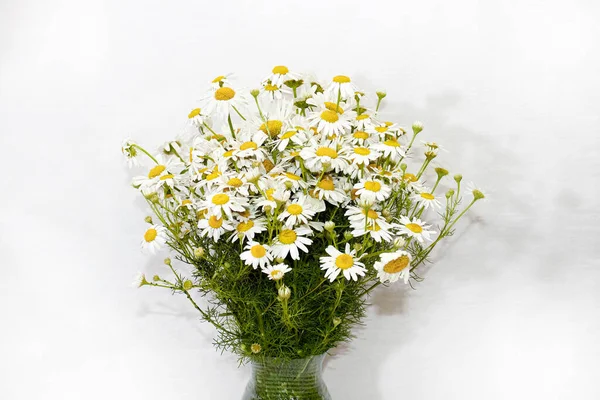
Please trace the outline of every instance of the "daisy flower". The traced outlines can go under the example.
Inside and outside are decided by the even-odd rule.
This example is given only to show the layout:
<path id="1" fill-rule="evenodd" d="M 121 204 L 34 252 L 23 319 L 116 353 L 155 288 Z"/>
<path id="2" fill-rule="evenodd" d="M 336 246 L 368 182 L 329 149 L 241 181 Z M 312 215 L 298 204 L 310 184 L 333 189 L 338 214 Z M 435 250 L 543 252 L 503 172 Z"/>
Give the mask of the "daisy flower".
<path id="1" fill-rule="evenodd" d="M 321 269 L 326 271 L 325 278 L 328 278 L 332 283 L 341 272 L 347 280 L 353 279 L 352 280 L 357 281 L 359 276 L 364 276 L 366 272 L 364 265 L 356 256 L 356 250 L 350 250 L 350 244 L 346 242 L 345 251 L 341 252 L 331 245 L 326 248 L 326 253 L 330 256 L 320 257 Z"/>
<path id="2" fill-rule="evenodd" d="M 218 241 L 223 234 L 228 231 L 232 231 L 233 227 L 228 221 L 226 221 L 221 217 L 215 215 L 211 215 L 206 218 L 202 219 L 198 223 L 198 228 L 201 230 L 200 235 L 202 237 L 206 236 L 211 237 L 214 241 Z"/>
<path id="3" fill-rule="evenodd" d="M 232 88 L 227 86 L 222 86 L 212 92 L 203 99 L 204 103 L 204 112 L 208 115 L 212 115 L 222 119 L 225 119 L 231 112 L 234 107 L 238 110 L 244 109 L 247 103 L 244 96 Z"/>
<path id="4" fill-rule="evenodd" d="M 371 133 L 364 131 L 360 130 L 356 130 L 356 131 L 352 133 L 350 139 L 353 144 L 364 145 L 373 142 L 373 140 L 371 136 Z"/>
<path id="5" fill-rule="evenodd" d="M 390 230 L 396 226 L 388 223 L 384 220 L 380 219 L 370 224 L 359 226 L 357 224 L 351 232 L 356 238 L 363 235 L 368 234 L 378 243 L 382 241 L 382 240 L 388 242 L 392 241 L 393 237 Z"/>
<path id="6" fill-rule="evenodd" d="M 260 233 L 266 230 L 265 223 L 266 225 L 266 220 L 263 218 L 250 218 L 246 219 L 243 219 L 236 224 L 235 230 L 230 239 L 232 242 L 236 242 L 239 238 L 242 242 L 247 239 L 252 241 L 255 235 Z"/>
<path id="7" fill-rule="evenodd" d="M 259 265 L 262 269 L 273 260 L 273 256 L 270 252 L 270 246 L 261 244 L 253 241 L 249 241 L 245 248 L 247 250 L 240 254 L 240 259 L 244 261 L 246 265 L 251 265 L 255 270 Z"/>
<path id="8" fill-rule="evenodd" d="M 378 134 L 380 138 L 384 139 L 386 135 L 392 135 L 400 129 L 398 125 L 388 121 L 389 122 L 385 122 L 373 125 L 373 127 L 369 129 L 370 132 Z"/>
<path id="9" fill-rule="evenodd" d="M 275 240 L 271 250 L 272 253 L 275 257 L 284 259 L 289 254 L 293 260 L 300 260 L 299 249 L 306 253 L 310 252 L 306 246 L 312 244 L 312 240 L 306 237 L 304 237 L 313 233 L 309 228 L 301 227 L 291 229 L 282 229 Z"/>
<path id="10" fill-rule="evenodd" d="M 396 138 L 391 138 L 375 144 L 373 148 L 381 152 L 384 157 L 390 157 L 394 162 L 405 156 L 405 153 L 400 144 Z"/>
<path id="11" fill-rule="evenodd" d="M 272 266 L 270 265 L 266 267 L 261 269 L 265 274 L 267 274 L 270 280 L 274 280 L 276 281 L 280 280 L 284 277 L 285 273 L 290 272 L 292 269 L 287 265 L 283 263 L 282 263 Z"/>
<path id="12" fill-rule="evenodd" d="M 375 262 L 373 266 L 377 271 L 377 276 L 382 283 L 388 282 L 392 283 L 401 278 L 407 283 L 410 276 L 410 269 L 411 255 L 405 251 L 398 251 L 391 253 L 384 253 L 380 255 L 379 261 Z"/>
<path id="13" fill-rule="evenodd" d="M 294 171 L 298 173 L 297 174 L 290 172 L 284 172 L 276 176 L 275 179 L 280 182 L 288 188 L 294 191 L 299 191 L 297 190 L 306 188 L 308 184 L 303 179 L 300 175 L 301 171 Z"/>
<path id="14" fill-rule="evenodd" d="M 202 126 L 205 121 L 206 121 L 207 117 L 207 116 L 202 114 L 202 112 L 201 108 L 196 108 L 192 110 L 191 110 L 189 114 L 188 115 L 188 120 L 191 125 L 198 127 Z"/>
<path id="15" fill-rule="evenodd" d="M 220 218 L 224 213 L 228 218 L 232 218 L 232 211 L 239 212 L 245 211 L 245 208 L 241 204 L 245 201 L 244 199 L 235 197 L 232 193 L 215 192 L 206 195 L 206 200 L 202 202 L 200 207 L 209 209 L 211 213 Z"/>
<path id="16" fill-rule="evenodd" d="M 316 127 L 317 131 L 323 135 L 328 137 L 333 136 L 343 135 L 346 131 L 350 131 L 352 127 L 349 118 L 345 115 L 329 109 L 310 113 L 308 117 L 310 125 Z"/>
<path id="17" fill-rule="evenodd" d="M 238 137 L 241 143 L 238 150 L 240 150 L 235 154 L 239 158 L 245 158 L 252 157 L 259 161 L 265 160 L 267 152 L 262 146 L 265 141 L 268 137 L 266 134 L 261 131 L 258 131 L 252 134 L 248 133 L 243 134 Z"/>
<path id="18" fill-rule="evenodd" d="M 424 239 L 431 240 L 431 235 L 436 232 L 427 230 L 428 226 L 424 222 L 417 218 L 411 219 L 405 216 L 401 216 L 400 221 L 401 223 L 399 233 L 412 237 L 423 243 Z"/>
<path id="19" fill-rule="evenodd" d="M 378 201 L 382 201 L 388 198 L 391 192 L 391 188 L 385 184 L 380 181 L 376 180 L 364 180 L 364 179 L 359 182 L 352 187 L 356 190 L 356 195 L 360 196 L 361 198 L 374 199 Z"/>
<path id="20" fill-rule="evenodd" d="M 431 193 L 425 190 L 419 193 L 415 193 L 411 196 L 412 200 L 423 206 L 424 209 L 429 209 L 430 207 L 433 209 L 437 209 L 441 208 L 441 204 L 439 200 Z"/>
<path id="21" fill-rule="evenodd" d="M 144 192 L 150 192 L 155 190 L 157 185 L 163 176 L 167 175 L 171 175 L 171 171 L 179 170 L 180 164 L 171 158 L 164 157 L 158 154 L 155 158 L 157 162 L 148 172 L 147 176 L 138 176 L 133 178 L 133 183 L 134 187 L 139 188 Z"/>
<path id="22" fill-rule="evenodd" d="M 355 146 L 349 154 L 348 157 L 353 163 L 358 165 L 362 164 L 367 165 L 372 161 L 377 159 L 381 155 L 376 151 L 372 150 L 367 147 Z"/>
<path id="23" fill-rule="evenodd" d="M 266 81 L 260 91 L 260 96 L 265 97 L 272 101 L 278 101 L 283 100 L 284 96 L 292 94 L 291 90 L 284 86 L 278 86 L 274 84 L 270 81 Z"/>
<path id="24" fill-rule="evenodd" d="M 285 227 L 292 227 L 299 224 L 307 224 L 309 219 L 311 219 L 315 215 L 315 211 L 308 208 L 306 203 L 300 199 L 299 201 L 290 203 L 286 206 L 285 211 L 278 216 L 278 220 L 285 221 Z"/>
<path id="25" fill-rule="evenodd" d="M 299 79 L 300 75 L 289 71 L 288 67 L 281 65 L 273 67 L 271 74 L 264 79 L 263 82 L 270 81 L 271 84 L 277 86 L 282 86 L 285 81 Z"/>
<path id="26" fill-rule="evenodd" d="M 231 78 L 233 74 L 229 73 L 225 75 L 220 75 L 214 78 L 211 82 L 211 86 L 213 89 L 217 89 L 223 86 L 232 84 L 231 83 Z"/>
<path id="27" fill-rule="evenodd" d="M 333 77 L 332 82 L 330 83 L 325 91 L 325 94 L 335 98 L 339 98 L 344 99 L 353 98 L 356 90 L 356 88 L 349 77 L 343 75 L 340 75 Z"/>
<path id="28" fill-rule="evenodd" d="M 276 145 L 278 150 L 281 152 L 287 148 L 290 143 L 300 146 L 304 144 L 308 140 L 306 135 L 305 130 L 300 127 L 288 130 L 284 132 L 279 135 L 279 139 Z"/>
<path id="29" fill-rule="evenodd" d="M 338 149 L 335 143 L 329 141 L 325 141 L 318 144 L 315 142 L 303 148 L 300 153 L 300 157 L 304 160 L 307 167 L 314 172 L 328 171 L 332 169 L 338 172 L 346 168 L 348 162 L 345 157 L 345 153 L 342 149 Z"/>
<path id="30" fill-rule="evenodd" d="M 381 218 L 380 213 L 370 207 L 361 207 L 349 206 L 344 215 L 347 216 L 350 223 L 353 228 L 357 229 L 361 227 L 372 226 L 379 222 L 385 222 L 385 220 Z"/>
<path id="31" fill-rule="evenodd" d="M 136 157 L 139 155 L 137 150 L 135 147 L 135 143 L 129 139 L 123 141 L 121 148 L 122 153 L 125 155 L 127 162 L 129 168 L 135 167 L 140 165 L 139 159 Z"/>
<path id="32" fill-rule="evenodd" d="M 342 203 L 346 200 L 347 196 L 345 192 L 338 183 L 338 186 L 331 177 L 325 177 L 319 181 L 314 180 L 309 184 L 314 187 L 313 192 L 314 196 L 321 200 L 324 200 L 334 205 L 339 205 L 337 204 Z"/>
<path id="33" fill-rule="evenodd" d="M 374 126 L 375 122 L 369 114 L 363 113 L 364 114 L 357 115 L 354 120 L 353 124 L 358 131 L 362 131 L 371 130 Z"/>
<path id="34" fill-rule="evenodd" d="M 167 241 L 167 237 L 166 228 L 158 225 L 151 225 L 146 231 L 141 242 L 141 246 L 143 250 L 147 251 L 152 254 L 156 253 L 161 247 L 165 245 Z"/>

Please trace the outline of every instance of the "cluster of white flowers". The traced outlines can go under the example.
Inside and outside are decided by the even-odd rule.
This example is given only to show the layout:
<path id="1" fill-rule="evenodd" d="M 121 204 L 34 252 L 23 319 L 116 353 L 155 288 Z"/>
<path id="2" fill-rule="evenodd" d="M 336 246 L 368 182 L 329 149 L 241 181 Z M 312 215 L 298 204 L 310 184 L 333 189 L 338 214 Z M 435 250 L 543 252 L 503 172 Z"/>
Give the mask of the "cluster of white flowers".
<path id="1" fill-rule="evenodd" d="M 153 163 L 144 175 L 134 178 L 133 184 L 152 202 L 175 215 L 184 208 L 195 216 L 197 223 L 181 222 L 183 231 L 210 238 L 216 244 L 222 241 L 239 242 L 241 260 L 254 268 L 260 268 L 271 279 L 278 281 L 290 270 L 291 263 L 309 253 L 314 240 L 327 241 L 326 253 L 319 257 L 325 277 L 332 281 L 342 275 L 347 279 L 357 280 L 367 272 L 362 259 L 370 254 L 376 244 L 386 245 L 374 265 L 380 280 L 394 282 L 400 277 L 407 281 L 410 275 L 411 256 L 407 246 L 412 241 L 429 243 L 436 233 L 421 219 L 424 210 L 441 208 L 439 198 L 425 185 L 421 163 L 411 171 L 407 154 L 416 136 L 423 128 L 420 123 L 413 124 L 410 134 L 396 123 L 380 120 L 377 113 L 384 92 L 370 98 L 357 89 L 349 77 L 340 75 L 325 84 L 288 70 L 286 66 L 278 66 L 263 80 L 260 90 L 244 91 L 234 85 L 230 76 L 217 76 L 200 106 L 189 113 L 190 132 L 166 144 L 159 155 L 152 155 L 134 142 L 127 140 L 122 147 L 130 165 L 140 165 L 138 160 L 144 152 Z M 144 234 L 143 247 L 154 250 L 168 242 L 168 226 L 153 225 Z M 415 211 L 411 216 L 394 214 L 399 198 L 410 199 Z M 425 154 L 431 161 L 439 148 L 435 143 L 425 143 Z M 345 224 L 333 223 L 335 213 L 344 217 Z"/>

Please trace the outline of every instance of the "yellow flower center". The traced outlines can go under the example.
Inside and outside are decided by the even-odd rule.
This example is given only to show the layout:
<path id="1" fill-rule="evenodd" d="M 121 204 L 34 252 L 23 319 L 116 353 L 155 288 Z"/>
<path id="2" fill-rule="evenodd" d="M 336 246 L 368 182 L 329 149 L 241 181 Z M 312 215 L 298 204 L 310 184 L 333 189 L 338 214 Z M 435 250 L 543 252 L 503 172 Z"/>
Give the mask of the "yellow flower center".
<path id="1" fill-rule="evenodd" d="M 243 181 L 240 179 L 236 177 L 234 177 L 230 179 L 229 180 L 227 183 L 229 186 L 238 187 L 242 186 L 243 185 Z"/>
<path id="2" fill-rule="evenodd" d="M 272 137 L 280 134 L 283 124 L 283 122 L 278 120 L 268 120 L 266 124 L 266 127 L 264 123 L 258 128 L 266 134 L 270 134 Z"/>
<path id="3" fill-rule="evenodd" d="M 357 147 L 355 148 L 354 149 L 354 153 L 360 155 L 365 156 L 370 154 L 370 150 L 367 148 L 361 147 Z"/>
<path id="4" fill-rule="evenodd" d="M 387 126 L 378 126 L 380 127 L 375 127 L 375 130 L 380 133 L 383 133 L 387 131 L 388 130 Z"/>
<path id="5" fill-rule="evenodd" d="M 374 192 L 379 192 L 381 189 L 381 185 L 379 182 L 375 181 L 366 181 L 364 185 L 364 188 L 367 190 Z"/>
<path id="6" fill-rule="evenodd" d="M 371 231 L 375 231 L 376 232 L 381 230 L 381 227 L 376 223 L 375 223 L 372 225 L 367 226 L 367 230 Z"/>
<path id="7" fill-rule="evenodd" d="M 338 75 L 333 78 L 333 82 L 340 83 L 350 83 L 351 81 L 349 77 L 347 76 L 342 75 Z"/>
<path id="8" fill-rule="evenodd" d="M 295 231 L 289 229 L 285 229 L 280 232 L 279 237 L 279 241 L 284 244 L 288 245 L 293 243 L 297 240 L 297 235 Z"/>
<path id="9" fill-rule="evenodd" d="M 283 278 L 283 273 L 279 270 L 274 270 L 270 272 L 271 277 L 275 280 L 277 280 L 281 279 L 282 276 Z"/>
<path id="10" fill-rule="evenodd" d="M 405 225 L 409 230 L 415 233 L 421 233 L 423 229 L 420 225 L 413 223 L 409 223 Z"/>
<path id="11" fill-rule="evenodd" d="M 285 176 L 289 179 L 297 181 L 301 180 L 301 177 L 292 173 L 287 172 L 286 171 Z"/>
<path id="12" fill-rule="evenodd" d="M 147 230 L 144 235 L 144 240 L 147 242 L 151 242 L 155 240 L 158 234 L 156 229 L 152 228 L 151 228 Z"/>
<path id="13" fill-rule="evenodd" d="M 201 111 L 201 109 L 199 108 L 195 108 L 197 109 L 194 109 L 189 113 L 188 118 L 190 118 L 190 119 L 199 115 L 200 115 Z"/>
<path id="14" fill-rule="evenodd" d="M 297 131 L 289 131 L 285 133 L 284 133 L 281 138 L 284 139 L 288 139 L 292 137 L 297 134 Z"/>
<path id="15" fill-rule="evenodd" d="M 330 123 L 334 123 L 338 121 L 339 119 L 338 114 L 334 111 L 328 110 L 326 110 L 321 113 L 321 119 L 325 121 Z"/>
<path id="16" fill-rule="evenodd" d="M 364 216 L 365 215 L 368 217 L 366 218 L 375 219 L 379 218 L 379 216 L 377 212 L 371 209 L 370 209 L 367 211 L 366 212 L 363 208 L 362 212 Z"/>
<path id="17" fill-rule="evenodd" d="M 328 147 L 319 147 L 316 152 L 316 155 L 320 157 L 325 157 L 325 156 L 330 158 L 335 159 L 339 156 L 336 150 L 332 148 Z"/>
<path id="18" fill-rule="evenodd" d="M 148 178 L 152 179 L 160 175 L 166 168 L 166 166 L 162 165 L 157 165 L 150 170 L 148 174 Z"/>
<path id="19" fill-rule="evenodd" d="M 269 201 L 274 201 L 273 193 L 275 192 L 275 188 L 270 188 L 266 190 L 266 196 Z"/>
<path id="20" fill-rule="evenodd" d="M 193 162 L 193 154 L 194 148 L 192 147 L 190 147 L 189 152 L 189 161 L 190 163 Z"/>
<path id="21" fill-rule="evenodd" d="M 413 174 L 409 173 L 405 173 L 402 178 L 402 179 L 407 181 L 410 182 L 415 182 L 417 181 L 417 177 Z"/>
<path id="22" fill-rule="evenodd" d="M 216 83 L 220 82 L 227 77 L 224 76 L 222 75 L 220 76 L 218 76 L 212 80 L 212 83 Z"/>
<path id="23" fill-rule="evenodd" d="M 266 84 L 264 87 L 265 90 L 273 92 L 278 90 L 278 87 L 274 85 L 270 84 Z"/>
<path id="24" fill-rule="evenodd" d="M 432 200 L 436 197 L 430 193 L 421 193 L 420 196 L 425 199 L 428 200 Z"/>
<path id="25" fill-rule="evenodd" d="M 251 253 L 254 258 L 261 258 L 265 256 L 266 252 L 266 250 L 262 245 L 258 244 L 253 246 L 252 246 L 250 250 Z"/>
<path id="26" fill-rule="evenodd" d="M 369 134 L 367 132 L 361 131 L 356 131 L 353 135 L 354 138 L 361 139 L 365 140 L 369 138 Z"/>
<path id="27" fill-rule="evenodd" d="M 290 151 L 290 156 L 293 157 L 298 157 L 300 154 L 300 152 L 296 151 L 292 151 L 291 153 Z"/>
<path id="28" fill-rule="evenodd" d="M 184 199 L 181 204 L 183 206 L 192 204 L 192 200 L 188 199 Z"/>
<path id="29" fill-rule="evenodd" d="M 218 218 L 214 215 L 210 217 L 208 222 L 210 227 L 217 229 L 221 227 L 223 223 L 223 219 L 222 218 Z"/>
<path id="30" fill-rule="evenodd" d="M 244 222 L 244 221 L 239 223 L 236 228 L 237 231 L 243 233 L 243 232 L 247 232 L 249 230 L 254 226 L 254 222 L 250 220 Z"/>
<path id="31" fill-rule="evenodd" d="M 398 147 L 401 145 L 397 142 L 398 141 L 394 139 L 390 139 L 385 141 L 384 140 L 384 144 L 391 147 Z"/>
<path id="32" fill-rule="evenodd" d="M 289 69 L 285 66 L 275 66 L 272 71 L 273 74 L 279 74 L 284 75 L 288 73 L 289 71 Z"/>
<path id="33" fill-rule="evenodd" d="M 259 148 L 258 147 L 258 146 L 255 142 L 251 141 L 249 141 L 244 143 L 240 146 L 240 150 L 255 149 Z"/>
<path id="34" fill-rule="evenodd" d="M 214 196 L 213 195 L 212 202 L 213 204 L 218 205 L 223 205 L 229 202 L 230 197 L 226 194 L 221 193 Z"/>
<path id="35" fill-rule="evenodd" d="M 408 266 L 410 261 L 408 256 L 407 255 L 403 255 L 389 262 L 384 265 L 383 270 L 387 273 L 394 274 L 398 273 Z"/>
<path id="36" fill-rule="evenodd" d="M 303 210 L 302 206 L 301 206 L 297 204 L 291 204 L 287 209 L 288 213 L 292 215 L 299 215 L 301 214 Z"/>
<path id="37" fill-rule="evenodd" d="M 332 180 L 327 179 L 319 182 L 317 186 L 323 190 L 332 191 L 334 190 L 334 184 Z"/>
<path id="38" fill-rule="evenodd" d="M 340 114 L 343 114 L 343 109 L 336 104 L 337 103 L 329 102 L 324 102 L 325 108 L 331 111 L 336 112 Z"/>
<path id="39" fill-rule="evenodd" d="M 216 100 L 221 101 L 227 101 L 232 99 L 235 95 L 235 91 L 232 89 L 228 87 L 222 87 L 218 89 L 215 92 L 214 96 Z"/>
<path id="40" fill-rule="evenodd" d="M 216 170 L 214 171 L 208 175 L 207 174 L 206 180 L 210 181 L 211 180 L 218 178 L 221 174 L 218 170 Z"/>
<path id="41" fill-rule="evenodd" d="M 339 268 L 343 270 L 345 270 L 353 266 L 353 258 L 351 255 L 345 254 L 340 254 L 342 255 L 337 256 L 335 261 L 335 265 Z"/>
<path id="42" fill-rule="evenodd" d="M 393 122 L 387 121 L 384 122 L 387 127 L 389 127 L 393 125 Z"/>
<path id="43" fill-rule="evenodd" d="M 163 181 L 169 179 L 175 178 L 173 174 L 167 174 L 162 176 L 161 175 L 160 180 Z"/>
<path id="44" fill-rule="evenodd" d="M 231 150 L 227 151 L 223 154 L 225 158 L 226 157 L 231 157 L 233 154 L 234 150 Z"/>
<path id="45" fill-rule="evenodd" d="M 356 117 L 356 120 L 363 120 L 369 118 L 369 115 L 365 114 L 361 114 Z"/>

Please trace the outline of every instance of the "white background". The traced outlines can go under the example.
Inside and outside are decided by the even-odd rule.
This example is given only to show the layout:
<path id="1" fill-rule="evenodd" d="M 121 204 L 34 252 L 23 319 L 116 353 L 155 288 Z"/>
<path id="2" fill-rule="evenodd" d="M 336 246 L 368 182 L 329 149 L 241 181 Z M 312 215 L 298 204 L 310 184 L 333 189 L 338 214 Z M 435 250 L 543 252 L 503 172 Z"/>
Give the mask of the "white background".
<path id="1" fill-rule="evenodd" d="M 129 136 L 153 148 L 181 131 L 187 115 L 214 76 L 233 71 L 248 86 L 264 77 L 274 65 L 284 64 L 295 70 L 316 72 L 322 79 L 345 73 L 366 89 L 385 88 L 389 92 L 384 114 L 406 126 L 419 119 L 425 122 L 424 140 L 437 140 L 449 150 L 441 158 L 451 171 L 492 190 L 491 202 L 479 205 L 460 227 L 460 236 L 437 252 L 438 262 L 424 273 L 427 279 L 414 290 L 399 287 L 375 293 L 366 328 L 357 329 L 358 338 L 327 361 L 325 376 L 334 399 L 464 399 L 600 399 L 600 236 L 598 204 L 600 177 L 600 49 L 599 4 L 593 0 L 565 1 L 308 1 L 70 1 L 0 1 L 0 146 L 1 156 L 0 215 L 0 399 L 240 399 L 250 370 L 237 368 L 234 356 L 217 354 L 211 345 L 212 327 L 201 323 L 186 300 L 154 289 L 134 290 L 128 286 L 135 271 L 160 272 L 162 257 L 146 257 L 138 251 L 146 211 L 129 184 L 130 175 L 119 154 L 121 139 Z"/>

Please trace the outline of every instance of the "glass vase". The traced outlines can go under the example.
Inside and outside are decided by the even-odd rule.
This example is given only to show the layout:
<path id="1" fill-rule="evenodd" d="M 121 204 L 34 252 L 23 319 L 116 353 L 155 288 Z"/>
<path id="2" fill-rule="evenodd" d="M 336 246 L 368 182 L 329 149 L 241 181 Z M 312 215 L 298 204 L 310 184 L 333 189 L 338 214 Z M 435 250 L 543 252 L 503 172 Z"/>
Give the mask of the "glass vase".
<path id="1" fill-rule="evenodd" d="M 325 354 L 301 359 L 285 360 L 274 358 L 266 358 L 262 360 L 252 362 L 252 375 L 245 392 L 242 400 L 332 400 L 322 378 L 322 367 Z"/>

